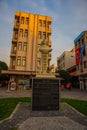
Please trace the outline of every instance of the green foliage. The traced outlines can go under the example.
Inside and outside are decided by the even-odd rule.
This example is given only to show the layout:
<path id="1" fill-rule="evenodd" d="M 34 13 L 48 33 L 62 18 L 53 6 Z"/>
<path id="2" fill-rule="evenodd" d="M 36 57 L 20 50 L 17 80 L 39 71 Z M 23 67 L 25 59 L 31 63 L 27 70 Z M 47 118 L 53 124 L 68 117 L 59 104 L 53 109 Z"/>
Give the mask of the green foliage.
<path id="1" fill-rule="evenodd" d="M 18 130 L 18 127 L 14 127 L 12 128 L 10 129 L 12 130 Z"/>
<path id="2" fill-rule="evenodd" d="M 1 70 L 7 70 L 8 68 L 7 64 L 5 62 L 1 61 L 0 62 L 0 80 L 1 84 L 4 80 L 9 80 L 8 76 L 6 75 L 1 74 Z"/>
<path id="3" fill-rule="evenodd" d="M 65 79 L 66 84 L 67 83 L 71 81 L 71 77 L 67 71 L 63 70 L 59 70 L 58 72 L 63 79 Z"/>
<path id="4" fill-rule="evenodd" d="M 31 102 L 31 98 L 27 97 L 22 97 L 24 98 L 10 98 L 0 99 L 0 120 L 4 119 L 10 116 L 12 112 L 16 106 L 19 102 Z"/>
<path id="5" fill-rule="evenodd" d="M 7 64 L 5 62 L 1 61 L 0 62 L 0 70 L 7 70 L 8 68 Z"/>
<path id="6" fill-rule="evenodd" d="M 73 107 L 78 111 L 86 116 L 87 116 L 87 101 L 78 100 L 72 99 L 61 99 L 61 102 L 65 102 L 72 106 Z"/>

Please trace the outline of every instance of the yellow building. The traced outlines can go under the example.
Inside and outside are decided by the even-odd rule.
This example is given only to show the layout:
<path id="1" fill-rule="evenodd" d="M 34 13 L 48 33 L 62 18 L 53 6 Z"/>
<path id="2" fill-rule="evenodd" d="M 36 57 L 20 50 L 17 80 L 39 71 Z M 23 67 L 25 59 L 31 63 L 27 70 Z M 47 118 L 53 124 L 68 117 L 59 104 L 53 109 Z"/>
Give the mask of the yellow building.
<path id="1" fill-rule="evenodd" d="M 52 18 L 48 16 L 44 16 L 37 14 L 28 13 L 24 12 L 17 12 L 15 13 L 14 22 L 13 35 L 12 40 L 12 44 L 10 58 L 10 62 L 9 69 L 12 70 L 29 71 L 37 71 L 37 72 L 41 70 L 41 53 L 39 51 L 39 47 L 41 43 L 43 40 L 47 40 L 50 48 L 51 46 L 51 42 L 50 38 L 52 31 L 51 33 L 51 28 Z M 51 52 L 49 55 L 48 64 L 49 66 L 50 64 L 51 56 Z"/>

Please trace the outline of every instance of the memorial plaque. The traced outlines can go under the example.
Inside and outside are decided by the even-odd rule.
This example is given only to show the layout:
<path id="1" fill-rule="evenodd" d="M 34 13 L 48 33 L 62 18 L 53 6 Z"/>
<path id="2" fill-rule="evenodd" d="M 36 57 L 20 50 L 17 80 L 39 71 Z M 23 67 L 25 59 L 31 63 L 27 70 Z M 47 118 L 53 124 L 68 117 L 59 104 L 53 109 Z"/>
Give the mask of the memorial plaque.
<path id="1" fill-rule="evenodd" d="M 59 108 L 59 80 L 56 78 L 33 78 L 32 81 L 33 79 L 32 84 L 33 82 L 32 97 L 32 110 L 58 110 Z"/>

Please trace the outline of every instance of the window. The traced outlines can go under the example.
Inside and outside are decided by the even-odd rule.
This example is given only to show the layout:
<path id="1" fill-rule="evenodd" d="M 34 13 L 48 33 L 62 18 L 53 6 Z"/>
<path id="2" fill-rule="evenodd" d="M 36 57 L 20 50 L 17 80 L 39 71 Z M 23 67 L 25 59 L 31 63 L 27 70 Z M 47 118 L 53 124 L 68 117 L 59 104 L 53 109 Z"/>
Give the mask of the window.
<path id="1" fill-rule="evenodd" d="M 18 46 L 18 50 L 21 51 L 22 49 L 22 42 L 19 42 Z"/>
<path id="2" fill-rule="evenodd" d="M 15 66 L 15 60 L 13 60 L 12 63 L 13 66 Z"/>
<path id="3" fill-rule="evenodd" d="M 75 58 L 73 57 L 75 56 L 71 55 L 72 58 Z"/>
<path id="4" fill-rule="evenodd" d="M 18 47 L 14 46 L 13 52 L 16 53 L 16 48 Z"/>
<path id="5" fill-rule="evenodd" d="M 21 58 L 22 57 L 18 56 L 17 61 L 17 65 L 20 66 L 21 64 Z"/>
<path id="6" fill-rule="evenodd" d="M 43 27 L 46 27 L 46 21 L 43 21 Z"/>
<path id="7" fill-rule="evenodd" d="M 84 68 L 87 68 L 87 61 L 84 61 Z"/>
<path id="8" fill-rule="evenodd" d="M 40 30 L 38 35 L 39 39 L 42 39 L 42 32 Z"/>
<path id="9" fill-rule="evenodd" d="M 22 57 L 22 66 L 26 66 L 26 57 Z"/>
<path id="10" fill-rule="evenodd" d="M 18 31 L 15 31 L 15 39 L 19 38 L 18 37 Z"/>
<path id="11" fill-rule="evenodd" d="M 16 20 L 16 24 L 18 27 L 19 23 L 19 19 Z"/>
<path id="12" fill-rule="evenodd" d="M 77 71 L 79 71 L 79 65 L 77 65 Z"/>
<path id="13" fill-rule="evenodd" d="M 63 67 L 65 67 L 65 63 L 63 63 Z"/>
<path id="14" fill-rule="evenodd" d="M 27 43 L 24 43 L 23 46 L 23 51 L 27 51 Z"/>
<path id="15" fill-rule="evenodd" d="M 24 24 L 24 17 L 21 17 L 21 24 Z"/>
<path id="16" fill-rule="evenodd" d="M 28 37 L 28 31 L 29 30 L 25 29 L 24 37 Z"/>
<path id="17" fill-rule="evenodd" d="M 20 25 L 19 24 L 20 18 L 19 16 L 15 16 L 16 26 Z"/>
<path id="18" fill-rule="evenodd" d="M 23 37 L 23 29 L 20 29 L 20 37 Z"/>
<path id="19" fill-rule="evenodd" d="M 46 32 L 43 32 L 43 39 L 46 39 Z"/>
<path id="20" fill-rule="evenodd" d="M 42 27 L 42 20 L 39 20 L 39 26 Z"/>
<path id="21" fill-rule="evenodd" d="M 26 23 L 28 26 L 29 22 L 29 18 L 26 17 Z"/>
<path id="22" fill-rule="evenodd" d="M 47 29 L 50 30 L 50 28 L 51 22 L 47 22 Z"/>
<path id="23" fill-rule="evenodd" d="M 84 39 L 82 39 L 82 46 L 84 43 Z"/>

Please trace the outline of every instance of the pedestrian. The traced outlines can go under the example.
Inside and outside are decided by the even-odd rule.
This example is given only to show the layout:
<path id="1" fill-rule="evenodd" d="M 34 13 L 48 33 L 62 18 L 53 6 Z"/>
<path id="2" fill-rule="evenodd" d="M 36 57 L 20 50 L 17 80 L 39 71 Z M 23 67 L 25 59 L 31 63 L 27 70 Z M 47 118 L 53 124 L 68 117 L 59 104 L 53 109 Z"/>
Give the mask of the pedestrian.
<path id="1" fill-rule="evenodd" d="M 64 90 L 64 84 L 61 84 L 61 90 Z"/>
<path id="2" fill-rule="evenodd" d="M 66 84 L 68 85 L 66 86 L 68 90 L 71 90 L 71 83 L 70 82 Z"/>

